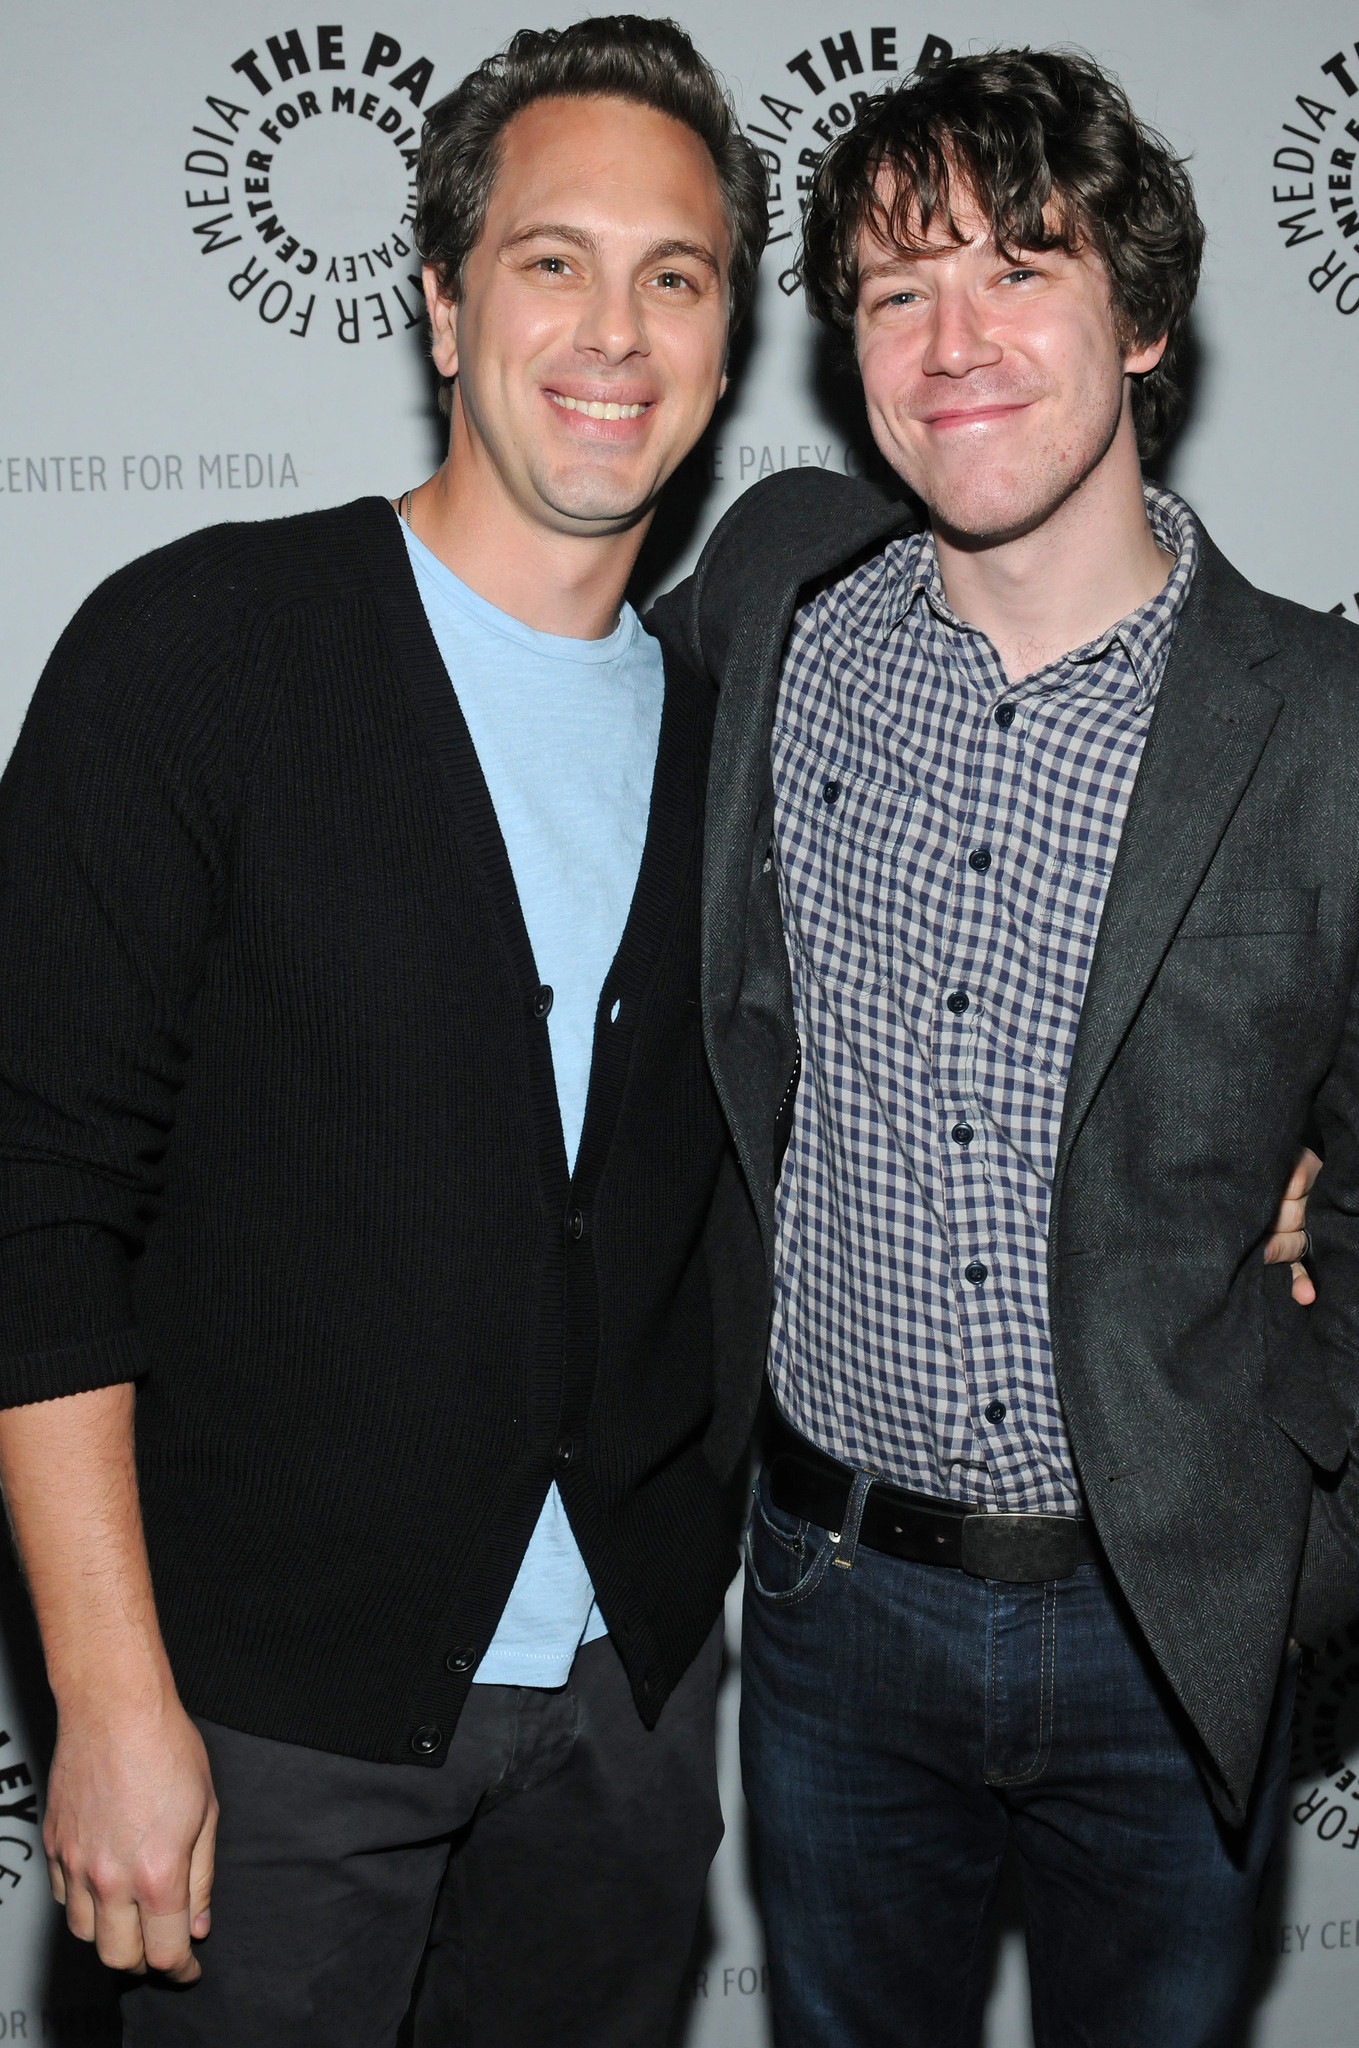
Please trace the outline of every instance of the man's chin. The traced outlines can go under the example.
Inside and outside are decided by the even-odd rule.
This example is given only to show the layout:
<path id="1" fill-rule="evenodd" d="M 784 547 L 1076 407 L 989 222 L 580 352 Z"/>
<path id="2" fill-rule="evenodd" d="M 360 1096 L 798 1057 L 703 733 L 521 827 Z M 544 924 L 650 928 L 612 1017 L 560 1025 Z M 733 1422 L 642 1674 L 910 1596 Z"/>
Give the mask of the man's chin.
<path id="1" fill-rule="evenodd" d="M 916 487 L 929 510 L 932 526 L 958 548 L 975 551 L 1004 544 L 1034 532 L 1052 517 L 1077 486 L 1077 481 L 1063 476 L 1045 488 L 1017 487 L 1013 490 L 980 494 L 942 490 L 933 495 Z"/>
<path id="2" fill-rule="evenodd" d="M 661 485 L 653 480 L 602 478 L 598 476 L 542 479 L 537 488 L 542 501 L 569 529 L 605 533 L 625 530 L 650 513 L 655 504 Z"/>

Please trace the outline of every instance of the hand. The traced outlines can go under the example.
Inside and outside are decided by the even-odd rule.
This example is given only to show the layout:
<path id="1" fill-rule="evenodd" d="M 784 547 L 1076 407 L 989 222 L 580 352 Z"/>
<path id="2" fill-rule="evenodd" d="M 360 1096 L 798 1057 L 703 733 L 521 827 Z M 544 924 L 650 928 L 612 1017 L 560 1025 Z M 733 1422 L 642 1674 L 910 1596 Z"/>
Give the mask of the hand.
<path id="1" fill-rule="evenodd" d="M 202 1969 L 189 1943 L 207 1935 L 218 1807 L 202 1737 L 174 1694 L 128 1708 L 61 1716 L 48 1791 L 43 1837 L 54 1899 L 66 1908 L 67 1923 L 77 1938 L 94 1943 L 101 1961 L 111 1968 L 142 1974 L 152 1969 L 183 1985 L 197 1980 Z"/>
<path id="2" fill-rule="evenodd" d="M 1304 1238 L 1307 1198 L 1323 1162 L 1310 1149 L 1304 1148 L 1287 1183 L 1275 1221 L 1274 1231 L 1264 1247 L 1264 1262 L 1273 1263 L 1287 1260 L 1292 1262 L 1292 1297 L 1299 1305 L 1311 1305 L 1316 1299 L 1316 1288 L 1301 1261 L 1305 1246 Z"/>

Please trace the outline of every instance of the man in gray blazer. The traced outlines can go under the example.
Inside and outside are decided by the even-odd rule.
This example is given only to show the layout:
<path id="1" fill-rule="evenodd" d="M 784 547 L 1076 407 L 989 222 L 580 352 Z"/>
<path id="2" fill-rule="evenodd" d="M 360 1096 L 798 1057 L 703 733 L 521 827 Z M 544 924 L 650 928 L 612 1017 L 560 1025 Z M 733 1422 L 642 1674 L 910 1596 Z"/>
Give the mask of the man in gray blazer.
<path id="1" fill-rule="evenodd" d="M 1234 2040 L 1260 1878 L 1282 1808 L 1297 1643 L 1319 1645 L 1359 1602 L 1359 1005 L 1359 665 L 1350 628 L 1251 589 L 1176 496 L 1144 483 L 1139 462 L 1175 421 L 1203 234 L 1185 170 L 1093 63 L 1054 53 L 1001 52 L 939 65 L 877 102 L 822 162 L 806 221 L 806 281 L 814 312 L 853 340 L 876 444 L 928 511 L 928 525 L 869 485 L 806 472 L 771 479 L 730 512 L 689 584 L 654 617 L 721 688 L 709 790 L 703 997 L 709 1054 L 742 1162 L 719 1289 L 719 1337 L 772 1311 L 772 1421 L 748 1536 L 743 1757 L 770 1945 L 777 2039 L 798 2048 L 930 2048 L 978 2040 L 987 1960 L 981 1933 L 1007 1839 L 1018 1843 L 1038 2043 L 1202 2048 Z M 1280 1186 L 1312 1131 L 1326 1154 L 1310 1218 L 1319 1295 L 1261 1256 Z M 755 1389 L 725 1422 L 732 1447 L 748 1427 Z"/>

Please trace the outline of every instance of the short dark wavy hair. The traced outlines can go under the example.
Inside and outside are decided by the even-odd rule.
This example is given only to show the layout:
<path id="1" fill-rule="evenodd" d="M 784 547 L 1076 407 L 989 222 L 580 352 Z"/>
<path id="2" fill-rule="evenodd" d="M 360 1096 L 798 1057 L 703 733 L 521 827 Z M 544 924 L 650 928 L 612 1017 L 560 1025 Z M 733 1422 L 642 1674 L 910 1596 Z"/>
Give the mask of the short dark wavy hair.
<path id="1" fill-rule="evenodd" d="M 435 269 L 443 295 L 457 299 L 465 260 L 481 235 L 499 161 L 500 138 L 509 121 L 531 103 L 547 97 L 614 97 L 647 106 L 684 124 L 706 145 L 714 163 L 730 240 L 730 323 L 733 331 L 749 309 L 768 232 L 768 175 L 758 150 L 742 133 L 722 81 L 682 28 L 671 19 L 618 15 L 580 20 L 563 29 L 522 30 L 429 110 L 424 122 L 416 174 L 415 239 L 421 258 Z"/>
<path id="2" fill-rule="evenodd" d="M 1132 405 L 1141 455 L 1154 455 L 1183 415 L 1187 397 L 1188 320 L 1198 283 L 1205 234 L 1185 164 L 1158 133 L 1139 121 L 1119 84 L 1084 54 L 1050 50 L 1007 49 L 937 62 L 871 100 L 858 121 L 821 157 L 804 223 L 803 277 L 810 308 L 826 324 L 853 333 L 858 295 L 857 248 L 864 225 L 896 248 L 917 249 L 936 216 L 959 241 L 950 192 L 961 187 L 988 220 L 1001 252 L 1092 249 L 1106 268 L 1120 343 L 1127 349 L 1169 337 L 1161 364 L 1135 381 Z M 885 169 L 891 197 L 880 199 L 875 183 Z"/>

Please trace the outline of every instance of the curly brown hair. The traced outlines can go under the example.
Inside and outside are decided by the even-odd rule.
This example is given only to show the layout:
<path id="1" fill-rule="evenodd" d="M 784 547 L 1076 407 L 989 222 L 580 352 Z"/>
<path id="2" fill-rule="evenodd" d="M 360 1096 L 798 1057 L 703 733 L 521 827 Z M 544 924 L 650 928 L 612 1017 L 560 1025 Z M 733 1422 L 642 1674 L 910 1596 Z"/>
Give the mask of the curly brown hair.
<path id="1" fill-rule="evenodd" d="M 1199 278 L 1205 233 L 1185 164 L 1158 133 L 1137 119 L 1120 85 L 1086 55 L 1056 50 L 1004 49 L 935 63 L 871 100 L 854 127 L 832 144 L 820 161 L 804 223 L 802 273 L 809 304 L 818 319 L 852 335 L 858 299 L 857 256 L 861 229 L 906 252 L 921 247 L 936 216 L 960 243 L 950 193 L 961 189 L 989 222 L 997 247 L 1007 258 L 1024 251 L 1092 249 L 1106 269 L 1120 345 L 1129 349 L 1169 336 L 1162 361 L 1133 384 L 1134 420 L 1142 456 L 1153 455 L 1181 419 L 1187 399 L 1188 321 Z"/>
<path id="2" fill-rule="evenodd" d="M 688 126 L 706 146 L 714 164 L 730 240 L 729 271 L 730 325 L 733 332 L 749 308 L 768 231 L 768 176 L 759 150 L 742 134 L 729 97 L 717 73 L 674 20 L 626 14 L 582 19 L 564 29 L 520 30 L 504 48 L 474 69 L 426 114 L 417 165 L 414 235 L 421 258 L 435 269 L 443 295 L 457 299 L 464 262 L 481 235 L 499 162 L 500 140 L 507 123 L 521 110 L 543 97 L 613 97 L 647 106 Z M 439 401 L 447 411 L 448 381 Z"/>

